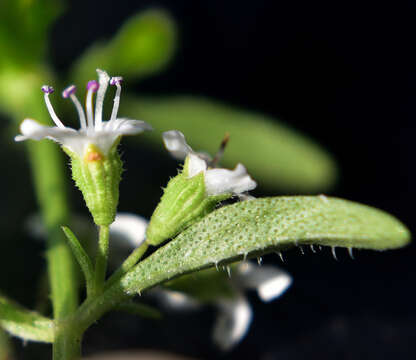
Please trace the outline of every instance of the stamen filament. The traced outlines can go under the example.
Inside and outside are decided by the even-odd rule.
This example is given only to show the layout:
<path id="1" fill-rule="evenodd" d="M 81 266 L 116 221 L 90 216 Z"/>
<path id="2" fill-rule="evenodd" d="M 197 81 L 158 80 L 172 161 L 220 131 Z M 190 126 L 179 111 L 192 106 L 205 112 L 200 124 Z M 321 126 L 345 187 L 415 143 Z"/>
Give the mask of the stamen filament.
<path id="1" fill-rule="evenodd" d="M 86 119 L 84 111 L 81 104 L 75 94 L 71 94 L 70 97 L 76 108 L 79 116 L 80 121 L 81 129 L 86 129 L 87 127 Z"/>
<path id="2" fill-rule="evenodd" d="M 84 111 L 78 99 L 75 94 L 76 90 L 76 88 L 73 84 L 64 90 L 62 94 L 63 97 L 66 98 L 70 97 L 70 98 L 75 106 L 78 113 L 81 127 L 81 129 L 85 130 L 87 126 L 86 124 L 86 120 Z"/>
<path id="3" fill-rule="evenodd" d="M 214 159 L 211 161 L 210 166 L 214 168 L 217 167 L 218 164 L 222 158 L 226 147 L 228 143 L 229 139 L 229 133 L 227 132 L 224 137 L 220 145 L 219 149 L 215 155 Z"/>
<path id="4" fill-rule="evenodd" d="M 87 119 L 87 125 L 89 130 L 93 130 L 94 128 L 93 107 L 93 93 L 97 91 L 98 89 L 98 85 L 97 81 L 93 80 L 88 82 L 87 87 L 86 105 Z"/>
<path id="5" fill-rule="evenodd" d="M 119 107 L 120 100 L 121 88 L 122 77 L 112 77 L 109 84 L 114 85 L 117 87 L 116 92 L 114 99 L 114 102 L 111 116 L 110 121 L 112 121 L 116 119 Z"/>
<path id="6" fill-rule="evenodd" d="M 57 126 L 61 128 L 65 128 L 64 124 L 61 121 L 57 116 L 53 108 L 49 98 L 49 94 L 54 92 L 54 89 L 50 86 L 45 85 L 41 88 L 44 93 L 44 98 L 47 108 L 52 119 Z"/>
<path id="7" fill-rule="evenodd" d="M 97 69 L 97 72 L 99 76 L 99 87 L 96 99 L 95 116 L 95 129 L 97 130 L 101 130 L 102 126 L 102 116 L 103 108 L 105 93 L 107 89 L 109 80 L 110 80 L 109 76 L 106 72 L 99 69 Z"/>

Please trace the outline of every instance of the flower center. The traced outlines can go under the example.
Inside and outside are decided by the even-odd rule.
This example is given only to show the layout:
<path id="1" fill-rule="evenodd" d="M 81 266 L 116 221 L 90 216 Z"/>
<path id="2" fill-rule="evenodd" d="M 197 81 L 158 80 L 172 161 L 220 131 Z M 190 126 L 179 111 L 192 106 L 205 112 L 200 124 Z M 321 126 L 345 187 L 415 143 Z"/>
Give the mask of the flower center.
<path id="1" fill-rule="evenodd" d="M 111 115 L 110 121 L 116 120 L 120 101 L 122 77 L 116 77 L 110 78 L 106 72 L 99 69 L 97 69 L 99 80 L 100 81 L 92 80 L 87 83 L 87 92 L 85 106 L 85 113 L 81 104 L 75 94 L 76 90 L 76 85 L 71 85 L 62 92 L 62 96 L 65 98 L 70 98 L 75 106 L 78 113 L 80 124 L 80 129 L 86 131 L 88 135 L 95 131 L 99 131 L 103 129 L 102 115 L 105 95 L 108 84 L 117 86 L 116 92 L 114 100 L 114 104 Z M 66 128 L 55 112 L 48 96 L 55 91 L 52 86 L 45 85 L 41 87 L 44 94 L 45 102 L 51 117 L 58 128 Z M 94 114 L 93 101 L 94 93 L 97 93 L 96 99 L 95 112 Z"/>
<path id="2" fill-rule="evenodd" d="M 93 144 L 89 144 L 85 152 L 84 161 L 87 162 L 95 162 L 100 161 L 104 159 L 104 156 L 98 148 Z"/>

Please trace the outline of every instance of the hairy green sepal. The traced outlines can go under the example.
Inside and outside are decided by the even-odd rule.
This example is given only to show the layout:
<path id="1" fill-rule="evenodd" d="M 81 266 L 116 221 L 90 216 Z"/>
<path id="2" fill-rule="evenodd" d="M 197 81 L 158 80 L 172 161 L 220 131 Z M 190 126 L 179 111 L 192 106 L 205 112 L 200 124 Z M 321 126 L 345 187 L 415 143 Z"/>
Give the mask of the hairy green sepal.
<path id="1" fill-rule="evenodd" d="M 103 155 L 95 146 L 91 144 L 85 153 L 83 158 L 65 148 L 64 149 L 71 159 L 72 173 L 73 178 L 77 186 L 81 191 L 87 206 L 93 217 L 95 223 L 100 226 L 105 226 L 109 225 L 114 221 L 119 198 L 119 184 L 121 179 L 122 167 L 122 162 L 117 151 L 118 142 L 115 142 L 107 155 Z"/>
<path id="2" fill-rule="evenodd" d="M 219 202 L 232 196 L 232 194 L 224 194 L 216 196 L 210 196 L 206 195 L 204 173 L 202 172 L 192 177 L 188 177 L 188 170 L 189 158 L 187 158 L 183 170 L 175 177 L 170 180 L 159 203 L 152 216 L 147 231 L 147 242 L 152 245 L 156 246 L 168 239 L 173 237 L 214 210 L 216 206 Z"/>

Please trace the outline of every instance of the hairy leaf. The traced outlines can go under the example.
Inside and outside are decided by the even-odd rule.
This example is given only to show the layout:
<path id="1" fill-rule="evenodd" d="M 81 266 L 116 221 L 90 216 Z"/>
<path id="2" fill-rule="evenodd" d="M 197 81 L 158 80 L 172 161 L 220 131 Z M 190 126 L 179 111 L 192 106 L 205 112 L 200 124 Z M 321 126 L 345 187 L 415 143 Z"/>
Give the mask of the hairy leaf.
<path id="1" fill-rule="evenodd" d="M 160 10 L 152 9 L 138 14 L 129 19 L 122 27 L 118 33 L 107 43 L 96 44 L 85 53 L 74 66 L 73 73 L 73 79 L 82 82 L 95 77 L 95 69 L 99 67 L 114 75 L 121 75 L 130 79 L 143 77 L 159 71 L 169 62 L 173 55 L 176 44 L 176 30 L 174 22 L 167 12 Z"/>
<path id="2" fill-rule="evenodd" d="M 148 122 L 155 128 L 154 132 L 145 135 L 140 138 L 150 141 L 156 148 L 165 151 L 161 145 L 160 132 L 175 129 L 184 133 L 189 144 L 197 151 L 206 151 L 212 154 L 216 152 L 223 137 L 227 131 L 230 135 L 230 140 L 227 146 L 222 163 L 225 167 L 234 167 L 239 161 L 247 167 L 249 172 L 260 184 L 269 188 L 276 188 L 287 191 L 304 192 L 313 192 L 325 190 L 332 185 L 336 176 L 336 166 L 330 155 L 310 140 L 285 126 L 278 124 L 275 120 L 261 114 L 233 108 L 207 99 L 194 97 L 178 96 L 158 99 L 154 98 L 132 98 L 124 97 L 122 103 L 124 115 L 142 119 Z"/>
<path id="3" fill-rule="evenodd" d="M 380 250 L 392 249 L 404 246 L 410 241 L 410 234 L 404 225 L 392 216 L 380 210 L 349 201 L 335 198 L 298 196 L 300 197 L 279 197 L 258 199 L 242 202 L 220 208 L 193 225 L 148 258 L 140 263 L 121 280 L 121 285 L 127 293 L 141 291 L 182 274 L 275 251 L 281 251 L 297 245 L 315 244 L 328 246 Z"/>
<path id="4" fill-rule="evenodd" d="M 11 334 L 20 338 L 27 340 L 52 343 L 54 339 L 54 326 L 53 321 L 34 312 L 25 309 L 14 302 L 0 295 L 0 326 Z"/>

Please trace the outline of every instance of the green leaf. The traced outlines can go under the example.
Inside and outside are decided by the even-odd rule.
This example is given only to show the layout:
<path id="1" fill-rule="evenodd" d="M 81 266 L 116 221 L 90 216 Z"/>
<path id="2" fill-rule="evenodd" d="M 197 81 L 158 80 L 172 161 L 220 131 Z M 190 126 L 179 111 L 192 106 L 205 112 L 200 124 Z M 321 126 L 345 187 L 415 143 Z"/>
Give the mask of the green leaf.
<path id="1" fill-rule="evenodd" d="M 167 152 L 161 145 L 160 132 L 175 129 L 182 131 L 190 145 L 197 151 L 206 151 L 212 154 L 216 152 L 223 137 L 227 131 L 230 135 L 230 140 L 226 148 L 222 164 L 227 167 L 233 167 L 239 162 L 243 163 L 247 168 L 249 172 L 261 185 L 271 189 L 275 188 L 286 191 L 303 192 L 317 192 L 329 188 L 334 182 L 336 175 L 336 166 L 330 155 L 310 140 L 285 126 L 277 123 L 267 116 L 234 108 L 203 98 L 179 96 L 158 99 L 154 98 L 134 98 L 124 97 L 122 101 L 122 114 L 147 121 L 157 130 L 153 132 L 140 137 L 140 141 L 146 139 L 158 149 Z"/>
<path id="2" fill-rule="evenodd" d="M 162 318 L 162 313 L 157 309 L 149 305 L 131 301 L 129 302 L 123 303 L 119 305 L 115 308 L 116 311 L 125 312 L 133 315 L 137 315 L 145 318 L 158 319 Z"/>
<path id="3" fill-rule="evenodd" d="M 80 266 L 85 278 L 86 286 L 88 295 L 92 294 L 94 283 L 94 269 L 90 258 L 74 234 L 68 227 L 62 226 L 62 229 L 67 239 L 73 253 Z"/>
<path id="4" fill-rule="evenodd" d="M 62 2 L 58 0 L 1 0 L 0 5 L 0 65 L 11 62 L 15 65 L 18 63 L 21 65 L 38 63 L 43 60 L 48 39 L 47 32 L 51 24 L 62 11 Z"/>
<path id="5" fill-rule="evenodd" d="M 129 19 L 115 36 L 109 42 L 97 44 L 88 49 L 79 60 L 74 65 L 72 82 L 76 79 L 80 83 L 92 78 L 96 78 L 95 69 L 98 67 L 104 69 L 111 74 L 116 75 L 121 75 L 129 80 L 150 75 L 163 69 L 172 57 L 176 46 L 176 28 L 172 19 L 168 13 L 162 10 L 156 9 L 152 9 L 138 14 Z"/>
<path id="6" fill-rule="evenodd" d="M 280 251 L 296 246 L 313 244 L 337 247 L 382 250 L 397 248 L 406 245 L 410 240 L 410 233 L 402 223 L 392 216 L 380 210 L 349 201 L 335 198 L 298 196 L 266 198 L 241 202 L 218 209 L 180 234 L 176 238 L 139 264 L 121 280 L 121 286 L 127 294 L 146 289 L 183 274 L 206 268 L 276 251 Z"/>
<path id="7" fill-rule="evenodd" d="M 1 327 L 11 334 L 26 340 L 52 343 L 54 339 L 54 325 L 53 321 L 34 312 L 25 309 L 19 305 L 3 296 L 0 296 L 0 323 Z"/>

